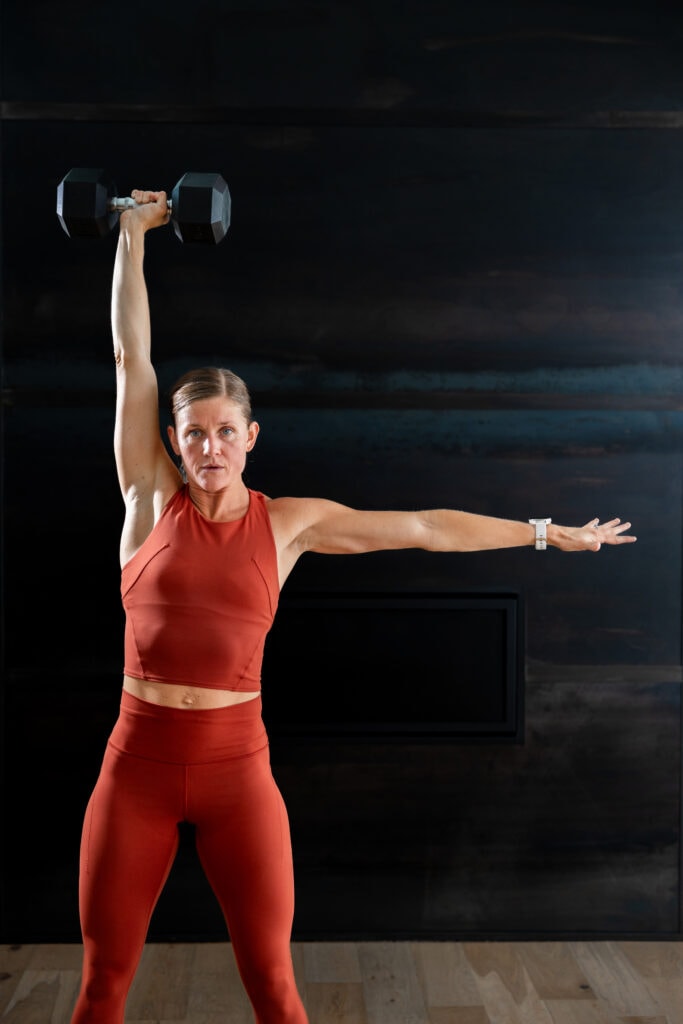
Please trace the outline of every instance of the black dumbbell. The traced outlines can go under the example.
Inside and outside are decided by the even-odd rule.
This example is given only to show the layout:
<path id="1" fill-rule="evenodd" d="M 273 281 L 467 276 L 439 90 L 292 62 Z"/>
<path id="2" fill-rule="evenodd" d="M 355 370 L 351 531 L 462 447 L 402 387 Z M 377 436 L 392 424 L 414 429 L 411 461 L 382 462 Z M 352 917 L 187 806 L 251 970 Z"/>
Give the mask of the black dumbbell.
<path id="1" fill-rule="evenodd" d="M 102 237 L 108 234 L 117 222 L 120 211 L 137 206 L 132 198 L 120 198 L 116 196 L 116 186 L 103 169 L 85 168 L 72 168 L 57 186 L 57 215 L 64 230 L 70 237 Z M 175 233 L 182 242 L 217 244 L 225 237 L 230 223 L 231 199 L 227 184 L 219 173 L 189 172 L 182 176 L 173 189 L 168 205 Z"/>

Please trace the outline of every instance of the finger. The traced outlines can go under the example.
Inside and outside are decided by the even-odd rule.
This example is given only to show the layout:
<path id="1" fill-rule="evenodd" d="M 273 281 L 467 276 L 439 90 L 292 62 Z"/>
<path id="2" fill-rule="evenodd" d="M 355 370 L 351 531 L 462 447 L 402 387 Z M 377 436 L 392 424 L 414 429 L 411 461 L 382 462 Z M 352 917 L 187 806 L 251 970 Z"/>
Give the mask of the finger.
<path id="1" fill-rule="evenodd" d="M 586 526 L 600 531 L 607 530 L 611 530 L 618 526 L 621 522 L 620 518 L 616 518 L 600 524 L 600 520 L 596 518 L 590 521 Z"/>
<path id="2" fill-rule="evenodd" d="M 614 526 L 609 527 L 609 535 L 616 536 L 630 529 L 632 523 L 628 522 L 618 524 Z"/>
<path id="3" fill-rule="evenodd" d="M 626 522 L 612 528 L 608 536 L 604 537 L 605 542 L 614 544 L 631 543 L 635 541 L 637 537 L 631 536 L 619 536 L 623 533 L 630 529 L 632 524 L 630 522 Z"/>
<path id="4" fill-rule="evenodd" d="M 139 204 L 145 204 L 157 202 L 163 197 L 165 200 L 165 193 L 158 191 L 135 189 L 133 189 L 131 193 L 132 198 Z"/>

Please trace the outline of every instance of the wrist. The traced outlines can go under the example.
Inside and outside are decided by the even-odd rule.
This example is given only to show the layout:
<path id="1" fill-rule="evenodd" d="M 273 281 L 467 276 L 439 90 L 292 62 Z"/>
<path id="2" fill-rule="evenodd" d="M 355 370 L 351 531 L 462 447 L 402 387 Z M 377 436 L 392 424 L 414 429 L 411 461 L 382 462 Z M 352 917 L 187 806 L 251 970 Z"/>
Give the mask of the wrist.
<path id="1" fill-rule="evenodd" d="M 551 541 L 548 535 L 548 530 L 552 522 L 551 518 L 538 518 L 530 519 L 529 522 L 534 528 L 533 542 L 537 551 L 545 551 L 547 546 Z"/>
<path id="2" fill-rule="evenodd" d="M 120 211 L 119 216 L 119 231 L 133 237 L 143 237 L 150 226 L 143 217 L 137 216 L 137 209 L 134 207 L 129 207 Z"/>
<path id="3" fill-rule="evenodd" d="M 123 251 L 130 257 L 136 260 L 144 260 L 145 240 L 146 229 L 135 216 L 130 217 L 123 213 L 119 219 L 119 245 Z"/>

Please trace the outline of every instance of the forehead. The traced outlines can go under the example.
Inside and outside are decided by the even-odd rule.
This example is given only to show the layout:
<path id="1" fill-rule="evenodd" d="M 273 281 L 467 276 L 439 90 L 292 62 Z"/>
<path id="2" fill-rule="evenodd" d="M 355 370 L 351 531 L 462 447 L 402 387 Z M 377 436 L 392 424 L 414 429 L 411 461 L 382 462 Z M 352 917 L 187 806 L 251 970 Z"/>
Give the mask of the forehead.
<path id="1" fill-rule="evenodd" d="M 179 424 L 194 424 L 207 426 L 212 425 L 239 422 L 245 423 L 245 418 L 240 405 L 236 402 L 223 396 L 216 396 L 193 402 L 179 410 L 175 417 Z"/>

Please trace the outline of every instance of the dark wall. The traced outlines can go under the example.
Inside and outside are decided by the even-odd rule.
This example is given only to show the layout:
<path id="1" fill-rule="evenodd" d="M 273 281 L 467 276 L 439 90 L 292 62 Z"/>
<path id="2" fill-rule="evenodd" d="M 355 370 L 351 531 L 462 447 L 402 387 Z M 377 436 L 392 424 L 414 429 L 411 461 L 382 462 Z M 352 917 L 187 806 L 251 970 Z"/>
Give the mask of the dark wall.
<path id="1" fill-rule="evenodd" d="M 680 936 L 681 666 L 681 356 L 683 16 L 654 3 L 388 4 L 167 4 L 155 23 L 141 25 L 137 9 L 5 1 L 0 12 L 2 45 L 3 693 L 3 941 L 77 940 L 77 851 L 81 817 L 117 707 L 123 654 L 117 541 L 123 512 L 112 457 L 114 383 L 108 307 L 116 234 L 97 242 L 67 238 L 54 214 L 56 185 L 71 166 L 104 166 L 125 195 L 136 186 L 170 188 L 185 170 L 219 170 L 230 183 L 234 211 L 228 238 L 218 247 L 183 246 L 169 229 L 149 236 L 147 264 L 155 357 L 163 390 L 189 365 L 230 365 L 250 383 L 261 431 L 246 482 L 270 494 L 318 494 L 365 507 L 451 506 L 515 519 L 544 514 L 571 525 L 616 515 L 633 520 L 638 544 L 592 556 L 523 550 L 463 555 L 411 552 L 303 560 L 284 592 L 516 592 L 523 596 L 526 618 L 524 739 L 514 744 L 306 737 L 295 742 L 273 732 L 273 764 L 290 810 L 298 879 L 296 936 Z M 188 836 L 152 924 L 151 937 L 221 937 L 223 929 Z M 441 679 L 416 679 L 420 712 Z"/>

